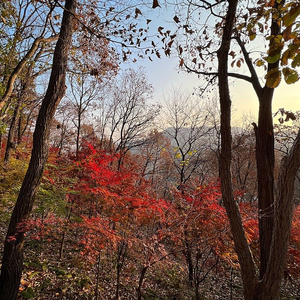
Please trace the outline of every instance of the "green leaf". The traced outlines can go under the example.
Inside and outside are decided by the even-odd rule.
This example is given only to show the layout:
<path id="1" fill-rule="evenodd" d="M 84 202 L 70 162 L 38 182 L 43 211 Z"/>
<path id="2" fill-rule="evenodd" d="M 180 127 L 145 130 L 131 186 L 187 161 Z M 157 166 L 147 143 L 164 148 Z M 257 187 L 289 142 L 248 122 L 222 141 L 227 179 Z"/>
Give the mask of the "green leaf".
<path id="1" fill-rule="evenodd" d="M 34 290 L 30 287 L 29 286 L 26 290 L 21 292 L 22 297 L 25 299 L 30 299 L 34 298 L 35 292 L 34 294 Z"/>
<path id="2" fill-rule="evenodd" d="M 278 61 L 280 59 L 281 55 L 281 51 L 283 48 L 284 44 L 283 42 L 279 42 L 277 38 L 276 40 L 275 37 L 271 43 L 270 50 L 268 51 L 268 55 L 267 59 L 268 63 L 274 63 Z"/>
<path id="3" fill-rule="evenodd" d="M 281 71 L 277 68 L 271 70 L 265 75 L 266 83 L 267 87 L 271 88 L 275 88 L 279 86 L 281 79 Z"/>
<path id="4" fill-rule="evenodd" d="M 298 81 L 299 80 L 299 76 L 297 72 L 297 71 L 294 70 L 287 67 L 282 69 L 282 72 L 284 76 L 285 82 L 288 84 L 292 84 Z"/>
<path id="5" fill-rule="evenodd" d="M 280 56 L 280 53 L 277 54 L 273 56 L 268 56 L 267 59 L 268 64 L 269 63 L 273 63 L 277 62 L 280 58 L 281 54 Z"/>

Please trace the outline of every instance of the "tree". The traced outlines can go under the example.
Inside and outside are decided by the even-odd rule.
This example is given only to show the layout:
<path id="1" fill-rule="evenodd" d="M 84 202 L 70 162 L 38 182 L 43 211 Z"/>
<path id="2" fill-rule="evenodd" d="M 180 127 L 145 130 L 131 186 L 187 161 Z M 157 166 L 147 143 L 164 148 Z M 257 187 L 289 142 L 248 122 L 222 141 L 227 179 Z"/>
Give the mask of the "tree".
<path id="1" fill-rule="evenodd" d="M 45 164 L 47 160 L 49 129 L 55 110 L 65 91 L 65 80 L 67 65 L 67 60 L 71 43 L 73 20 L 73 15 L 75 12 L 76 2 L 73 0 L 66 0 L 61 29 L 59 38 L 56 45 L 53 59 L 52 72 L 50 78 L 49 85 L 38 116 L 36 128 L 34 134 L 32 154 L 28 169 L 23 182 L 10 222 L 5 242 L 0 279 L 0 298 L 4 300 L 8 299 L 12 300 L 17 299 L 18 292 L 22 271 L 24 232 L 20 232 L 18 228 L 19 224 L 26 221 L 32 209 L 34 198 L 37 192 Z"/>
<path id="2" fill-rule="evenodd" d="M 164 107 L 162 117 L 162 123 L 165 129 L 164 132 L 166 136 L 170 139 L 172 146 L 170 156 L 173 157 L 174 165 L 177 174 L 176 183 L 179 189 L 184 190 L 189 180 L 196 176 L 202 180 L 210 180 L 207 178 L 208 144 L 209 136 L 214 133 L 210 123 L 210 116 L 207 112 L 206 105 L 202 103 L 202 99 L 175 90 L 169 94 Z"/>
<path id="3" fill-rule="evenodd" d="M 75 126 L 76 130 L 76 153 L 78 157 L 78 155 L 80 148 L 81 129 L 82 129 L 84 115 L 91 106 L 95 106 L 95 102 L 99 96 L 101 87 L 97 78 L 92 79 L 94 80 L 89 79 L 90 75 L 83 72 L 80 74 L 73 74 L 69 77 L 69 81 L 71 89 L 71 95 L 68 96 L 70 105 L 73 108 L 75 116 L 72 121 Z"/>
<path id="4" fill-rule="evenodd" d="M 10 99 L 12 95 L 16 81 L 32 58 L 39 50 L 43 43 L 49 43 L 55 41 L 57 38 L 56 32 L 57 28 L 57 24 L 53 24 L 51 19 L 56 11 L 58 5 L 53 5 L 49 8 L 45 5 L 41 5 L 38 3 L 31 3 L 31 1 L 25 1 L 25 2 L 16 0 L 11 4 L 7 4 L 4 10 L 7 14 L 12 13 L 12 14 L 8 21 L 5 21 L 7 32 L 3 35 L 6 40 L 4 44 L 8 51 L 8 59 L 12 60 L 4 63 L 4 77 L 5 89 L 0 101 L 0 110 L 4 113 L 9 106 Z M 12 33 L 11 37 L 6 33 Z M 15 55 L 12 57 L 11 52 Z M 21 57 L 20 59 L 16 58 L 19 56 Z"/>
<path id="5" fill-rule="evenodd" d="M 293 25 L 297 22 L 300 11 L 298 2 L 272 1 L 266 3 L 257 1 L 245 4 L 234 0 L 226 1 L 226 13 L 224 14 L 224 3 L 202 1 L 198 2 L 190 1 L 183 3 L 174 18 L 179 28 L 183 30 L 182 38 L 186 40 L 184 44 L 179 42 L 178 47 L 180 58 L 180 65 L 190 72 L 205 76 L 208 80 L 208 85 L 218 79 L 220 105 L 221 109 L 221 142 L 220 171 L 223 201 L 229 218 L 236 250 L 240 262 L 244 288 L 245 299 L 278 299 L 284 269 L 292 218 L 294 183 L 296 173 L 300 165 L 299 157 L 300 143 L 300 131 L 288 155 L 282 159 L 277 185 L 277 193 L 275 198 L 274 153 L 274 136 L 272 114 L 272 101 L 275 89 L 279 85 L 282 75 L 288 84 L 295 83 L 299 78 L 296 68 L 299 64 L 300 53 L 297 41 L 299 34 L 298 27 Z M 256 276 L 256 267 L 245 234 L 239 211 L 234 198 L 231 175 L 232 140 L 231 133 L 231 100 L 229 88 L 229 77 L 245 80 L 251 84 L 257 96 L 259 103 L 258 124 L 253 124 L 256 137 L 256 153 L 258 188 L 258 201 L 260 244 L 260 275 Z M 262 49 L 261 57 L 255 57 L 247 48 L 247 44 L 257 38 L 270 42 L 265 54 Z M 165 32 L 163 35 L 167 38 L 165 51 L 168 56 L 175 37 Z M 266 70 L 264 87 L 262 87 L 256 67 L 265 66 Z M 238 73 L 238 69 L 245 63 L 249 75 Z M 186 18 L 181 18 L 180 9 L 184 9 L 186 4 L 188 13 Z M 205 16 L 206 22 L 199 26 L 199 12 Z M 218 66 L 216 70 L 210 62 L 215 61 Z M 212 38 L 216 34 L 219 39 Z M 232 63 L 228 65 L 231 57 Z"/>
<path id="6" fill-rule="evenodd" d="M 100 46 L 97 49 L 97 40 L 101 44 L 113 43 L 122 46 L 121 52 L 124 60 L 132 52 L 126 48 L 126 42 L 131 45 L 141 45 L 140 37 L 148 30 L 141 28 L 137 29 L 137 23 L 132 23 L 132 19 L 137 19 L 142 12 L 135 6 L 126 5 L 116 12 L 115 7 L 107 7 L 106 1 L 90 1 L 85 11 L 86 1 L 66 0 L 64 7 L 57 1 L 46 3 L 38 1 L 34 2 L 30 1 L 24 1 L 28 8 L 32 4 L 36 5 L 42 9 L 37 18 L 43 24 L 50 24 L 49 29 L 51 33 L 54 27 L 53 20 L 60 30 L 53 56 L 53 61 L 49 84 L 36 121 L 33 137 L 33 145 L 30 162 L 16 203 L 10 221 L 5 242 L 0 281 L 0 298 L 4 300 L 8 299 L 13 300 L 17 298 L 19 284 L 22 272 L 23 245 L 25 232 L 20 229 L 21 225 L 25 223 L 30 216 L 48 154 L 48 145 L 50 126 L 56 109 L 66 90 L 65 81 L 68 60 L 71 54 L 77 53 L 75 49 L 85 50 L 80 46 L 94 46 L 89 49 L 95 53 L 105 54 L 103 58 L 107 58 L 106 54 Z M 32 57 L 40 42 L 44 41 L 43 33 L 47 32 L 47 28 L 42 26 L 40 32 L 25 56 L 16 67 L 10 77 L 12 85 L 9 83 L 0 103 L 0 107 L 3 107 L 11 92 L 11 87 L 25 65 L 28 59 Z M 96 57 L 87 57 L 87 66 L 92 76 L 100 76 L 101 64 Z M 57 8 L 59 12 L 63 11 L 63 17 L 60 26 L 59 15 L 52 16 L 53 8 Z M 75 13 L 76 3 L 80 10 L 86 12 L 79 15 Z M 30 24 L 35 27 L 34 17 Z M 131 17 L 128 12 L 132 13 L 132 9 L 135 14 Z M 119 4 L 118 0 L 115 4 Z"/>
<path id="7" fill-rule="evenodd" d="M 137 71 L 130 69 L 122 74 L 120 81 L 116 81 L 114 88 L 110 90 L 113 92 L 110 96 L 108 121 L 109 137 L 109 148 L 119 155 L 119 165 L 122 164 L 122 161 L 127 152 L 132 149 L 137 148 L 145 143 L 148 134 L 153 128 L 154 121 L 160 109 L 159 105 L 149 104 L 147 102 L 152 96 L 153 90 L 152 86 L 147 82 L 146 77 L 143 71 Z"/>

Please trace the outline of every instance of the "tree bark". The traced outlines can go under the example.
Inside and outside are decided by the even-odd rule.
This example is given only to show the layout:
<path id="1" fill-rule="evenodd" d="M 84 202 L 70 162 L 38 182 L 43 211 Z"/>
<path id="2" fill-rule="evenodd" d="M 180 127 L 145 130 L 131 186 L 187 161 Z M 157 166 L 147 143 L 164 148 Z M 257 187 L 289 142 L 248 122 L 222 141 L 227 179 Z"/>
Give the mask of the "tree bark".
<path id="1" fill-rule="evenodd" d="M 218 67 L 219 93 L 221 113 L 221 142 L 220 165 L 221 188 L 223 201 L 229 220 L 236 250 L 240 264 L 244 290 L 244 295 L 246 300 L 251 300 L 256 299 L 254 295 L 257 284 L 256 270 L 252 255 L 245 234 L 238 206 L 234 198 L 231 177 L 231 145 L 232 141 L 231 130 L 231 100 L 229 91 L 228 76 L 228 57 L 232 35 L 238 0 L 232 0 L 228 2 L 227 14 L 223 28 L 222 42 L 217 53 L 218 57 Z"/>
<path id="2" fill-rule="evenodd" d="M 0 300 L 15 300 L 17 298 L 23 265 L 23 255 L 24 233 L 19 226 L 25 223 L 32 210 L 34 199 L 38 189 L 43 171 L 48 155 L 48 142 L 50 126 L 52 120 L 57 106 L 65 92 L 65 80 L 69 51 L 71 43 L 73 22 L 73 16 L 76 6 L 76 0 L 66 0 L 65 6 L 59 38 L 56 45 L 54 53 L 52 69 L 48 88 L 39 113 L 33 137 L 33 147 L 30 162 L 15 206 L 10 221 L 4 247 L 4 252 L 2 260 L 2 266 L 0 278 Z"/>
<path id="3" fill-rule="evenodd" d="M 258 94 L 259 104 L 259 109 L 258 126 L 256 136 L 256 154 L 257 168 L 258 190 L 259 227 L 260 237 L 260 279 L 262 279 L 267 267 L 272 240 L 273 227 L 274 221 L 274 166 L 275 162 L 274 145 L 274 135 L 272 109 L 272 103 L 274 92 L 274 88 L 270 88 L 266 86 L 263 89 L 261 94 Z M 278 20 L 278 15 L 275 19 L 273 15 L 271 26 L 271 35 L 274 36 L 280 34 L 280 24 Z M 268 72 L 279 67 L 279 59 L 277 62 L 268 64 Z M 278 4 L 275 0 L 274 8 L 278 8 Z M 270 49 L 272 46 L 270 43 Z"/>
<path id="4" fill-rule="evenodd" d="M 278 180 L 277 187 L 278 192 L 275 201 L 275 212 L 273 236 L 271 245 L 269 258 L 267 268 L 260 285 L 261 299 L 266 300 L 270 300 L 279 299 L 280 288 L 284 272 L 285 265 L 290 233 L 293 213 L 294 182 L 296 177 L 297 172 L 300 166 L 300 130 L 289 154 L 282 159 Z"/>
<path id="5" fill-rule="evenodd" d="M 14 110 L 14 113 L 11 122 L 8 134 L 6 148 L 4 157 L 4 161 L 5 163 L 9 163 L 9 162 L 11 155 L 12 150 L 16 147 L 15 138 L 15 134 L 16 130 L 17 120 L 19 113 L 22 100 L 21 97 L 18 101 Z"/>
<path id="6" fill-rule="evenodd" d="M 262 278 L 266 270 L 269 256 L 272 238 L 274 218 L 274 165 L 275 161 L 274 154 L 274 136 L 272 114 L 272 102 L 274 89 L 271 89 L 265 86 L 263 95 L 259 100 L 260 105 L 259 110 L 258 127 L 256 135 L 256 155 L 257 169 L 258 191 L 258 206 L 260 242 L 260 279 Z"/>
<path id="7" fill-rule="evenodd" d="M 1 100 L 0 101 L 0 110 L 3 110 L 2 109 L 9 99 L 12 93 L 15 81 L 20 74 L 24 68 L 26 64 L 32 57 L 37 50 L 41 42 L 47 42 L 54 41 L 58 38 L 54 36 L 54 37 L 47 38 L 39 37 L 35 39 L 31 47 L 23 58 L 18 64 L 13 71 L 9 78 L 7 85 L 6 90 Z"/>

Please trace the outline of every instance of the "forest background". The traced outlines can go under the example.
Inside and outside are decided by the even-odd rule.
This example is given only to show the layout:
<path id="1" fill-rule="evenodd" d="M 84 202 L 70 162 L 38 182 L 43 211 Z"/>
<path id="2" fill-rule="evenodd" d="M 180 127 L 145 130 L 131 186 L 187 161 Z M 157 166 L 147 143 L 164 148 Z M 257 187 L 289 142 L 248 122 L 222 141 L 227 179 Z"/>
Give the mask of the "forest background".
<path id="1" fill-rule="evenodd" d="M 280 108 L 274 112 L 272 107 L 274 91 L 283 83 L 296 86 L 299 79 L 297 68 L 300 63 L 298 23 L 300 4 L 293 1 L 256 1 L 245 3 L 236 1 L 161 3 L 154 1 L 137 5 L 135 1 L 16 1 L 1 2 L 1 62 L 2 81 L 0 86 L 1 130 L 1 233 L 3 244 L 0 285 L 1 299 L 277 299 L 297 299 L 299 292 L 299 183 L 298 170 L 300 163 L 298 112 Z M 148 81 L 145 69 L 137 66 L 146 61 L 158 60 L 177 56 L 178 70 L 185 71 L 200 81 L 192 92 L 174 88 L 164 94 L 164 102 L 154 103 L 153 87 Z M 230 88 L 239 85 L 239 79 L 253 87 L 259 105 L 257 122 L 252 116 L 243 118 L 243 126 L 232 128 Z M 165 4 L 171 12 L 173 24 L 170 29 L 151 19 Z M 132 68 L 121 69 L 129 61 Z"/>

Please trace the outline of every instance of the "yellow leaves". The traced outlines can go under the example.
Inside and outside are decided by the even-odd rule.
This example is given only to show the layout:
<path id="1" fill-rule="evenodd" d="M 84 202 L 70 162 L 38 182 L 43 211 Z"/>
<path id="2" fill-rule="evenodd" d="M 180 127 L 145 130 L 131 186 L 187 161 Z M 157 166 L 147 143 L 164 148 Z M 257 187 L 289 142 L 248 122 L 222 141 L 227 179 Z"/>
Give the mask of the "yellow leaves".
<path id="1" fill-rule="evenodd" d="M 268 56 L 267 59 L 268 63 L 273 63 L 277 62 L 280 58 L 281 56 L 281 52 L 284 46 L 284 42 L 282 40 L 282 35 L 278 35 L 276 36 L 271 36 L 270 39 L 270 48 L 268 52 Z"/>
<path id="2" fill-rule="evenodd" d="M 278 87 L 281 81 L 281 71 L 277 68 L 271 70 L 265 75 L 266 83 L 267 87 L 271 88 L 275 88 Z"/>
<path id="3" fill-rule="evenodd" d="M 256 61 L 256 66 L 261 67 L 259 66 L 264 66 L 264 62 L 265 63 L 262 59 L 260 59 Z"/>
<path id="4" fill-rule="evenodd" d="M 181 155 L 178 151 L 175 155 L 176 158 L 181 158 Z"/>

